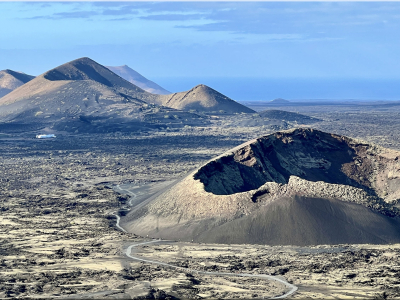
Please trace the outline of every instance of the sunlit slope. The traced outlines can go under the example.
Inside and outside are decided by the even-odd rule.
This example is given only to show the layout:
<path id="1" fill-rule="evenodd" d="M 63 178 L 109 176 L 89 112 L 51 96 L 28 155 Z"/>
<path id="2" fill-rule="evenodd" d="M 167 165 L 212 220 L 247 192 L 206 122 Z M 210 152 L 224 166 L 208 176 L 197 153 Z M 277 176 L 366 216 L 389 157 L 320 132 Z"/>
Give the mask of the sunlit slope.
<path id="1" fill-rule="evenodd" d="M 91 114 L 106 109 L 110 104 L 125 103 L 129 102 L 131 106 L 139 106 L 149 100 L 153 99 L 153 95 L 128 82 L 94 61 L 88 58 L 82 58 L 62 65 L 47 72 L 39 76 L 0 99 L 1 111 L 1 117 L 11 119 L 17 117 L 20 113 L 24 114 L 24 118 L 39 118 L 75 114 L 79 113 L 86 114 Z"/>
<path id="2" fill-rule="evenodd" d="M 158 98 L 156 103 L 159 104 L 177 109 L 188 110 L 194 110 L 208 112 L 244 113 L 253 113 L 253 110 L 235 101 L 213 89 L 205 85 L 201 84 L 188 91 L 162 96 Z"/>
<path id="3" fill-rule="evenodd" d="M 148 126 L 172 126 L 180 124 L 184 125 L 182 120 L 188 120 L 189 126 L 194 119 L 196 124 L 199 117 L 189 113 L 155 106 L 151 105 L 159 95 L 148 93 L 117 75 L 105 67 L 88 58 L 80 58 L 53 69 L 39 76 L 0 99 L 0 122 L 9 122 L 6 124 L 44 124 L 58 130 L 77 131 L 101 131 L 116 130 L 115 124 L 122 124 L 117 126 L 119 130 L 135 130 Z M 127 123 L 133 123 L 128 126 L 121 125 Z"/>

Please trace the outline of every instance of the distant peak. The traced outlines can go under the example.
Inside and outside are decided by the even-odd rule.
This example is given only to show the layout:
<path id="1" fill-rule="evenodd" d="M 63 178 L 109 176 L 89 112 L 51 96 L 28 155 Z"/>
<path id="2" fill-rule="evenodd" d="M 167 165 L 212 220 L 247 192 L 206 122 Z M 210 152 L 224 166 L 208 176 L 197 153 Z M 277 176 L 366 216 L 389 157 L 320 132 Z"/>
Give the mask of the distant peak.
<path id="1" fill-rule="evenodd" d="M 19 73 L 23 74 L 23 73 L 15 71 L 8 69 L 7 69 L 0 71 L 1 72 L 6 73 L 12 75 L 15 73 Z"/>
<path id="2" fill-rule="evenodd" d="M 92 65 L 101 66 L 101 65 L 92 59 L 88 57 L 83 57 L 76 59 L 63 64 L 53 69 L 57 69 L 63 67 L 69 66 L 86 65 Z"/>
<path id="3" fill-rule="evenodd" d="M 215 94 L 222 95 L 223 97 L 227 97 L 226 96 L 221 94 L 221 93 L 214 89 L 204 84 L 200 84 L 196 86 L 192 89 L 192 91 L 197 90 L 201 92 L 209 94 L 212 94 L 217 95 Z"/>
<path id="4" fill-rule="evenodd" d="M 113 66 L 105 66 L 108 68 L 116 68 L 118 69 L 125 68 L 123 69 L 130 68 L 128 65 L 124 64 L 125 65 Z"/>
<path id="5" fill-rule="evenodd" d="M 194 90 L 196 89 L 209 90 L 214 90 L 208 86 L 203 84 L 200 84 L 196 86 L 192 89 Z"/>
<path id="6" fill-rule="evenodd" d="M 282 98 L 276 98 L 276 99 L 269 101 L 272 102 L 282 103 L 286 103 L 291 102 L 287 100 Z"/>
<path id="7" fill-rule="evenodd" d="M 27 75 L 26 73 L 18 71 L 15 71 L 10 69 L 6 69 L 2 71 L 9 74 L 14 74 L 16 73 L 20 74 Z"/>
<path id="8" fill-rule="evenodd" d="M 79 64 L 88 65 L 100 65 L 99 63 L 88 57 L 83 57 L 76 59 L 66 63 L 63 65 L 75 65 Z"/>
<path id="9" fill-rule="evenodd" d="M 94 62 L 95 61 L 88 57 L 83 57 L 76 59 L 70 62 L 86 61 Z"/>
<path id="10" fill-rule="evenodd" d="M 25 83 L 33 79 L 36 76 L 32 76 L 22 72 L 10 70 L 11 69 L 5 69 L 7 70 L 0 71 L 0 73 L 7 74 L 12 76 L 18 80 L 19 80 L 24 83 Z"/>
<path id="11" fill-rule="evenodd" d="M 149 80 L 136 71 L 125 64 L 120 66 L 105 66 L 110 70 L 119 76 L 148 92 L 155 94 L 161 94 L 166 95 L 171 93 L 155 83 Z"/>
<path id="12" fill-rule="evenodd" d="M 107 76 L 112 72 L 100 64 L 91 59 L 87 57 L 83 57 L 66 63 L 46 72 L 43 76 L 47 79 L 52 81 L 63 80 L 92 80 L 97 81 L 104 84 L 108 86 L 113 85 L 103 76 Z"/>

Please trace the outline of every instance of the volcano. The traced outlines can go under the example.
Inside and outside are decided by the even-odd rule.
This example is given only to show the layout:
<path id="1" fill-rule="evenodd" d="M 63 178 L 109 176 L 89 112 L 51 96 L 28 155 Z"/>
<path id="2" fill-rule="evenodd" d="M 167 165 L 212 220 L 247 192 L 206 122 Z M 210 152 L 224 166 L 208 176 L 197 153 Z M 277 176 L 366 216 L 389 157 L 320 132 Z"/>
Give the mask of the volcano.
<path id="1" fill-rule="evenodd" d="M 84 57 L 59 66 L 44 73 L 16 89 L 0 99 L 0 121 L 8 126 L 25 124 L 29 128 L 49 127 L 56 130 L 69 131 L 112 131 L 121 129 L 130 131 L 147 127 L 173 127 L 175 123 L 179 124 L 186 120 L 190 123 L 195 119 L 200 119 L 196 115 L 168 108 L 157 107 L 149 104 L 155 102 L 160 95 L 151 94 L 122 78 L 105 67 L 88 58 Z"/>
<path id="2" fill-rule="evenodd" d="M 243 144 L 211 160 L 162 193 L 153 197 L 144 205 L 133 209 L 123 220 L 122 224 L 128 230 L 136 234 L 160 238 L 212 243 L 243 243 L 277 245 L 304 245 L 353 243 L 369 243 L 380 244 L 400 242 L 400 223 L 399 212 L 395 205 L 400 197 L 400 152 L 369 144 L 362 141 L 309 128 L 298 128 L 266 135 Z"/>
<path id="3" fill-rule="evenodd" d="M 195 110 L 205 112 L 239 113 L 254 113 L 255 111 L 235 101 L 213 89 L 205 85 L 201 84 L 185 92 L 176 93 L 169 95 L 161 96 L 158 98 L 156 103 L 162 105 L 183 110 Z"/>

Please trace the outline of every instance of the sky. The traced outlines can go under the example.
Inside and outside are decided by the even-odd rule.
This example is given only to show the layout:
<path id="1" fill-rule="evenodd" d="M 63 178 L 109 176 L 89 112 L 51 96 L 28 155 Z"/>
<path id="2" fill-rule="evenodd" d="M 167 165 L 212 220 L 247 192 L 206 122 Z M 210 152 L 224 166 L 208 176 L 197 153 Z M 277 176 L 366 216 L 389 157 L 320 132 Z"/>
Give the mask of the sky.
<path id="1" fill-rule="evenodd" d="M 173 92 L 182 91 L 200 83 L 205 83 L 235 99 L 250 100 L 279 97 L 304 98 L 376 98 L 400 99 L 400 2 L 0 2 L 0 69 L 10 69 L 36 75 L 76 58 L 87 56 L 104 65 L 117 66 L 126 64 L 143 75 Z M 314 82 L 325 82 L 327 88 L 312 92 Z M 296 93 L 300 83 L 306 92 Z"/>

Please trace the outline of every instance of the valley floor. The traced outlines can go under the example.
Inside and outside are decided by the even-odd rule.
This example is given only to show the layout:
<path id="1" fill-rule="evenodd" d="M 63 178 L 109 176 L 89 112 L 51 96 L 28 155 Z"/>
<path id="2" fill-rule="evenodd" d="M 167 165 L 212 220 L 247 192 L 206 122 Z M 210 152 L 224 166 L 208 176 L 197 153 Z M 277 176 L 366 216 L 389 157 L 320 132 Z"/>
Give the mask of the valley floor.
<path id="1" fill-rule="evenodd" d="M 146 240 L 145 238 L 122 232 L 115 227 L 115 217 L 110 214 L 123 207 L 129 199 L 111 189 L 113 185 L 129 183 L 142 187 L 178 178 L 220 153 L 252 138 L 272 132 L 274 128 L 267 126 L 239 126 L 239 116 L 215 119 L 210 127 L 196 127 L 127 134 L 70 134 L 58 133 L 55 140 L 38 140 L 34 138 L 36 133 L 0 134 L 0 241 L 1 245 L 0 278 L 0 297 L 139 298 L 256 298 L 269 297 L 282 293 L 282 285 L 258 280 L 229 277 L 213 277 L 188 273 L 134 261 L 124 256 L 124 250 L 129 244 Z M 139 255 L 194 269 L 280 275 L 300 288 L 293 298 L 395 298 L 400 296 L 400 245 L 344 245 L 309 247 L 274 247 L 254 245 L 200 245 L 176 243 L 138 247 Z M 311 126 L 321 130 L 365 139 L 389 148 L 400 149 L 399 110 L 393 109 L 382 111 L 361 108 L 354 112 L 340 108 L 324 110 L 318 107 L 304 109 L 298 112 L 325 120 Z M 256 116 L 241 116 L 250 119 Z"/>

